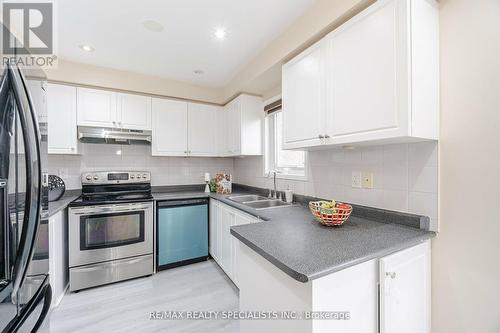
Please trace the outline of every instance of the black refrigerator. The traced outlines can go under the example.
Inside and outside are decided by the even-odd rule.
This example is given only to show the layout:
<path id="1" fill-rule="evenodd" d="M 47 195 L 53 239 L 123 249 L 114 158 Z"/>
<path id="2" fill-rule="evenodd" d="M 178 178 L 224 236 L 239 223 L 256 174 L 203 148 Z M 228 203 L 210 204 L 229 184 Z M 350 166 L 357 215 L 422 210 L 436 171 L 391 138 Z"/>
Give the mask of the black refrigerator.
<path id="1" fill-rule="evenodd" d="M 41 328 L 50 307 L 52 292 L 49 282 L 49 244 L 47 178 L 47 136 L 46 97 L 45 93 L 46 77 L 42 69 L 17 67 L 15 55 L 8 63 L 3 63 L 0 69 L 0 216 L 0 332 L 35 332 Z"/>

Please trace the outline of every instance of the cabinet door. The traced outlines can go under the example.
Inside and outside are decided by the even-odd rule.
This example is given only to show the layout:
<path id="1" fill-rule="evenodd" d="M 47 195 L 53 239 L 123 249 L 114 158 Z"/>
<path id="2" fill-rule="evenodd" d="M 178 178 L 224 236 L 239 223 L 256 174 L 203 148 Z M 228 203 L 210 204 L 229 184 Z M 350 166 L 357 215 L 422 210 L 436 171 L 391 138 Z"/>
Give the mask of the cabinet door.
<path id="1" fill-rule="evenodd" d="M 335 143 L 364 141 L 407 134 L 408 125 L 407 50 L 405 46 L 406 32 L 404 16 L 407 0 L 385 0 L 378 2 L 330 34 L 326 39 L 328 45 L 327 62 L 327 84 L 328 108 L 327 134 L 334 138 Z"/>
<path id="2" fill-rule="evenodd" d="M 232 280 L 236 286 L 239 286 L 239 277 L 237 273 L 238 271 L 237 267 L 239 258 L 240 245 L 240 241 L 236 238 L 230 234 L 231 239 L 232 261 Z M 255 223 L 258 219 L 242 213 L 236 212 L 234 218 L 233 225 L 235 226 L 248 224 Z"/>
<path id="3" fill-rule="evenodd" d="M 218 202 L 214 200 L 210 200 L 210 219 L 209 224 L 210 228 L 209 233 L 210 231 L 210 253 L 216 262 L 220 262 L 219 256 L 220 250 L 219 252 L 220 244 L 220 211 L 219 207 Z"/>
<path id="4" fill-rule="evenodd" d="M 222 252 L 222 221 L 223 217 L 221 205 L 219 202 L 216 202 L 216 228 L 215 233 L 216 231 L 216 237 L 215 241 L 216 245 L 215 252 L 217 257 L 217 261 L 220 265 L 221 264 Z"/>
<path id="5" fill-rule="evenodd" d="M 93 89 L 83 88 L 77 88 L 77 115 L 78 125 L 87 126 L 119 127 L 117 114 L 116 101 L 116 93 L 111 91 Z"/>
<path id="6" fill-rule="evenodd" d="M 151 130 L 151 97 L 143 96 L 139 95 L 119 93 L 117 96 L 117 105 L 119 117 L 119 124 L 121 128 L 140 130 Z"/>
<path id="7" fill-rule="evenodd" d="M 152 117 L 153 121 L 152 132 L 152 156 L 187 156 L 187 126 L 188 122 L 187 113 L 187 102 L 153 98 L 152 103 Z"/>
<path id="8" fill-rule="evenodd" d="M 52 302 L 53 307 L 58 306 L 64 295 L 68 284 L 67 247 L 66 226 L 67 224 L 65 211 L 61 211 L 50 218 L 48 222 L 49 224 L 49 252 L 56 255 L 49 255 L 49 278 L 53 293 Z"/>
<path id="9" fill-rule="evenodd" d="M 229 118 L 230 112 L 230 106 L 228 103 L 223 109 L 219 121 L 220 126 L 219 129 L 219 151 L 221 156 L 230 156 L 229 149 L 229 143 L 231 139 L 231 132 L 230 127 L 231 122 Z"/>
<path id="10" fill-rule="evenodd" d="M 229 109 L 228 119 L 229 121 L 229 142 L 228 140 L 229 155 L 233 156 L 237 156 L 241 154 L 241 105 L 239 101 L 234 101 Z"/>
<path id="11" fill-rule="evenodd" d="M 234 223 L 234 213 L 228 209 L 221 205 L 222 209 L 221 240 L 221 266 L 228 276 L 232 279 L 232 254 L 231 241 L 230 228 Z"/>
<path id="12" fill-rule="evenodd" d="M 217 139 L 217 131 L 219 107 L 211 105 L 192 103 L 188 103 L 188 154 L 191 156 L 218 156 Z"/>
<path id="13" fill-rule="evenodd" d="M 77 154 L 78 141 L 77 136 L 77 87 L 54 84 L 48 84 L 47 100 L 48 124 L 48 154 Z"/>
<path id="14" fill-rule="evenodd" d="M 233 100 L 223 108 L 221 123 L 221 128 L 218 130 L 221 131 L 221 156 L 236 156 L 240 154 L 241 148 L 241 126 L 240 105 L 237 100 Z"/>
<path id="15" fill-rule="evenodd" d="M 324 94 L 325 86 L 325 72 L 324 67 L 325 47 L 323 41 L 320 41 L 283 66 L 282 75 L 282 84 L 284 148 L 293 148 L 319 145 L 323 143 L 318 137 L 325 134 L 325 98 Z"/>
<path id="16" fill-rule="evenodd" d="M 212 257 L 214 257 L 214 253 L 215 235 L 215 208 L 214 201 L 210 199 L 209 209 L 210 207 L 209 220 L 209 252 Z"/>
<path id="17" fill-rule="evenodd" d="M 380 333 L 397 333 L 401 332 L 410 333 L 426 333 L 430 332 L 430 293 L 431 289 L 430 280 L 431 274 L 430 269 L 430 241 L 409 249 L 394 254 L 383 258 L 380 261 Z"/>

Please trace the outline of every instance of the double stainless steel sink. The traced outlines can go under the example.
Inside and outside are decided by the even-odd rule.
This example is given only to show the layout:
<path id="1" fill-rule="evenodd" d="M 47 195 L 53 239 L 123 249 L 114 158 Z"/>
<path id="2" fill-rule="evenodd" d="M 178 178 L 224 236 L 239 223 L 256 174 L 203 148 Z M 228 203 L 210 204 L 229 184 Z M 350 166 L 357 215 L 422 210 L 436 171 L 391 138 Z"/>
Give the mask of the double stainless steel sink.
<path id="1" fill-rule="evenodd" d="M 292 204 L 284 202 L 280 200 L 276 199 L 271 199 L 263 196 L 255 195 L 240 195 L 236 196 L 230 196 L 229 199 L 238 203 L 240 203 L 254 209 L 259 210 L 282 207 L 291 206 Z"/>

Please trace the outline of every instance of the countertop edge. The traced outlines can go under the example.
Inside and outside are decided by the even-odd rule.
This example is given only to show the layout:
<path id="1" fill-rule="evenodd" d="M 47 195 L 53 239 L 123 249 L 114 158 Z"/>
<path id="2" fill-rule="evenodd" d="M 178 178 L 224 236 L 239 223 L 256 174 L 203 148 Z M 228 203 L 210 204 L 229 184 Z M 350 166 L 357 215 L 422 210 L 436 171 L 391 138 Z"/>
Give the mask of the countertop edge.
<path id="1" fill-rule="evenodd" d="M 307 275 L 298 272 L 292 269 L 274 257 L 265 252 L 259 247 L 254 244 L 244 237 L 232 229 L 230 229 L 230 233 L 236 238 L 265 259 L 289 276 L 296 280 L 300 282 L 306 283 L 311 280 Z"/>
<path id="2" fill-rule="evenodd" d="M 294 270 L 271 255 L 264 251 L 258 246 L 254 244 L 242 235 L 241 235 L 235 230 L 231 228 L 230 233 L 236 238 L 279 269 L 297 281 L 305 283 L 345 269 L 371 260 L 376 259 L 407 249 L 425 242 L 435 237 L 437 233 L 433 232 L 429 232 L 429 234 L 422 235 L 410 240 L 403 242 L 399 244 L 380 251 L 374 252 L 369 255 L 353 260 L 344 263 L 310 275 L 298 272 Z"/>

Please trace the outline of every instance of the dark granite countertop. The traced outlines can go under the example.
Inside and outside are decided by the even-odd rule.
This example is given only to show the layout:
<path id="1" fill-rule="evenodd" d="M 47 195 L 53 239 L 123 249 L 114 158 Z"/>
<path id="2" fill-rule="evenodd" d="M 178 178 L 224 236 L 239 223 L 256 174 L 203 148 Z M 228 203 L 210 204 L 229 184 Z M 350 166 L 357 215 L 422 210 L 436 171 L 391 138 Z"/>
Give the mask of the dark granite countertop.
<path id="1" fill-rule="evenodd" d="M 153 187 L 154 201 L 209 197 L 264 220 L 266 222 L 231 227 L 231 234 L 294 279 L 301 282 L 306 282 L 372 259 L 376 259 L 418 244 L 435 236 L 434 232 L 424 230 L 428 225 L 428 218 L 416 215 L 393 212 L 354 205 L 354 211 L 346 224 L 340 227 L 324 227 L 314 220 L 306 204 L 309 198 L 301 197 L 299 203 L 289 206 L 264 210 L 256 210 L 230 200 L 228 195 L 212 193 L 204 193 L 203 186 L 163 187 Z M 57 202 L 51 202 L 49 208 L 49 217 L 68 206 L 79 195 L 70 192 Z M 256 193 L 255 189 L 237 186 L 232 195 Z"/>
<path id="2" fill-rule="evenodd" d="M 264 217 L 268 222 L 231 227 L 231 234 L 293 278 L 301 282 L 306 282 L 372 259 L 380 258 L 389 254 L 418 244 L 434 237 L 435 233 L 405 225 L 376 220 L 352 215 L 344 226 L 336 227 L 325 227 L 315 221 L 306 204 L 299 204 L 292 207 L 266 210 Z"/>
<path id="3" fill-rule="evenodd" d="M 66 209 L 71 202 L 76 199 L 81 195 L 81 191 L 79 190 L 68 190 L 63 196 L 62 198 L 56 201 L 49 202 L 48 218 L 52 217 L 54 215 L 60 211 Z"/>

